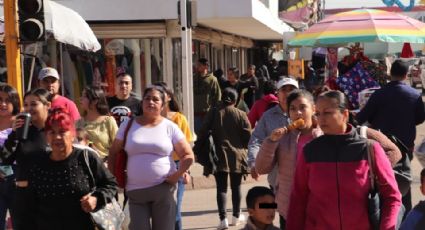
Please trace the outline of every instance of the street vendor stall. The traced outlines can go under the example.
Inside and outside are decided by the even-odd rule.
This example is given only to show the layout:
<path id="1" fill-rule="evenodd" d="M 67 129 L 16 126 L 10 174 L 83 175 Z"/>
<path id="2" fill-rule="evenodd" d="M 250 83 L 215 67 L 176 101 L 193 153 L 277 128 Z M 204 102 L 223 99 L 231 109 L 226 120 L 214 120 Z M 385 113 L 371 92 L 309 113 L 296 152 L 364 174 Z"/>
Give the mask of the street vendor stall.
<path id="1" fill-rule="evenodd" d="M 330 73 L 326 82 L 330 86 L 335 87 L 334 84 L 348 96 L 352 109 L 359 108 L 358 95 L 362 90 L 378 86 L 387 83 L 386 67 L 384 63 L 370 61 L 364 54 L 360 44 L 365 42 L 386 43 L 401 43 L 405 42 L 416 43 L 425 43 L 425 24 L 412 18 L 397 13 L 371 9 L 357 9 L 332 15 L 319 22 L 308 29 L 299 34 L 288 42 L 288 45 L 294 47 L 304 46 L 323 47 L 328 47 L 328 66 L 333 68 L 327 71 Z M 355 44 L 348 47 L 350 54 L 343 58 L 342 62 L 338 63 L 339 74 L 335 74 L 335 61 L 329 65 L 329 60 L 336 60 L 337 58 L 329 58 L 335 51 L 334 47 L 344 47 L 348 44 Z"/>

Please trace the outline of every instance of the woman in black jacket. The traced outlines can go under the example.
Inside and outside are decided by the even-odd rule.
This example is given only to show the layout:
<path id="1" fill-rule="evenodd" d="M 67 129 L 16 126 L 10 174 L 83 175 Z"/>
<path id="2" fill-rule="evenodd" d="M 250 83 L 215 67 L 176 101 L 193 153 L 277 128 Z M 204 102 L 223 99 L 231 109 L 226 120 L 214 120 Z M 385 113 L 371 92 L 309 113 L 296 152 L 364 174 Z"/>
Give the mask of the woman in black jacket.
<path id="1" fill-rule="evenodd" d="M 3 163 L 12 165 L 16 162 L 15 174 L 16 178 L 16 188 L 12 211 L 14 229 L 19 230 L 33 229 L 35 222 L 33 215 L 34 199 L 28 189 L 28 171 L 33 159 L 38 158 L 46 149 L 48 145 L 45 139 L 44 130 L 45 122 L 47 118 L 51 103 L 50 98 L 50 93 L 44 89 L 35 89 L 25 94 L 24 99 L 24 111 L 31 115 L 31 121 L 26 139 L 19 138 L 16 131 L 23 126 L 25 120 L 17 118 L 12 126 L 12 131 L 9 135 L 0 154 L 1 159 Z"/>
<path id="2" fill-rule="evenodd" d="M 94 230 L 95 227 L 89 213 L 103 208 L 116 194 L 116 182 L 114 178 L 94 152 L 88 149 L 84 149 L 73 147 L 73 141 L 76 133 L 73 120 L 63 108 L 54 108 L 47 119 L 45 127 L 45 134 L 47 141 L 51 147 L 51 150 L 45 151 L 39 158 L 35 160 L 30 172 L 29 180 L 30 188 L 36 199 L 35 214 L 36 226 L 31 229 L 46 230 L 73 230 L 77 229 Z M 90 170 L 92 172 L 95 184 L 91 181 Z M 85 160 L 84 152 L 87 152 L 88 165 Z"/>

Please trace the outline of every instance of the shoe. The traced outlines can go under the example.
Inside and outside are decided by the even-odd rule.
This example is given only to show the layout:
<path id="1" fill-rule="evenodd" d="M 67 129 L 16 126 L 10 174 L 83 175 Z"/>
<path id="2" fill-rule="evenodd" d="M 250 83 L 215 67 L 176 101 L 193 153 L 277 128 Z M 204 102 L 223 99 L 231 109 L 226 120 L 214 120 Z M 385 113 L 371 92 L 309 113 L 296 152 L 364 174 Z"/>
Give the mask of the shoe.
<path id="1" fill-rule="evenodd" d="M 231 226 L 237 226 L 241 224 L 245 223 L 246 219 L 244 215 L 242 214 L 240 214 L 239 217 L 240 218 L 238 218 L 234 216 L 232 218 L 232 222 Z"/>
<path id="2" fill-rule="evenodd" d="M 228 219 L 226 218 L 222 220 L 221 219 L 219 226 L 218 225 L 217 230 L 219 230 L 228 229 L 229 225 L 228 223 Z"/>

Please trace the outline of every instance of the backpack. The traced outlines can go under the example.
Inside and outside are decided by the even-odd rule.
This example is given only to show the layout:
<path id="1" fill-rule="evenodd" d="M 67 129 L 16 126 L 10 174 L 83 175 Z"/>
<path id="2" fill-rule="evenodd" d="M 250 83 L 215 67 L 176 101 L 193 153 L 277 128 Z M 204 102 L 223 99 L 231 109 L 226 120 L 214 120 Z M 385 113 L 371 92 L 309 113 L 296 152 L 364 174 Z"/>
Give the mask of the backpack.
<path id="1" fill-rule="evenodd" d="M 402 155 L 402 157 L 396 164 L 393 168 L 393 170 L 398 187 L 401 194 L 403 196 L 407 194 L 410 188 L 411 182 L 412 182 L 411 171 L 410 163 L 409 152 L 408 148 L 405 146 L 403 142 L 393 135 L 388 135 L 384 133 L 399 149 Z M 358 126 L 358 131 L 361 137 L 367 139 L 367 126 L 360 126 L 359 128 Z"/>

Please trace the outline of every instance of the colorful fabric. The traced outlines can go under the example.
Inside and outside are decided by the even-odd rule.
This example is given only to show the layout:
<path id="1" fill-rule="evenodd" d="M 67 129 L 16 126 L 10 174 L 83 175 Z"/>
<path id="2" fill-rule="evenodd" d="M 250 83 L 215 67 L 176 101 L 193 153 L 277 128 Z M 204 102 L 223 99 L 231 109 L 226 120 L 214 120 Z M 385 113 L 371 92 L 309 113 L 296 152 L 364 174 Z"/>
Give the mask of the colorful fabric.
<path id="1" fill-rule="evenodd" d="M 358 97 L 359 92 L 365 89 L 374 87 L 378 87 L 379 85 L 370 75 L 368 71 L 364 69 L 361 63 L 357 63 L 352 69 L 343 75 L 337 78 L 336 82 L 339 87 L 344 93 L 347 97 L 349 101 L 350 106 L 354 109 L 359 108 Z"/>
<path id="2" fill-rule="evenodd" d="M 390 76 L 387 73 L 387 68 L 386 64 L 379 63 L 375 63 L 371 61 L 362 61 L 361 63 L 363 68 L 368 72 L 373 79 L 379 83 L 379 85 L 383 86 L 387 84 L 387 80 L 388 82 L 390 80 Z"/>
<path id="3" fill-rule="evenodd" d="M 289 41 L 288 46 L 308 46 L 325 47 L 330 45 L 343 44 L 351 42 L 400 42 L 425 43 L 425 24 L 415 19 L 397 13 L 380 10 L 370 9 L 358 9 L 356 10 L 348 11 L 329 16 L 304 31 Z"/>

